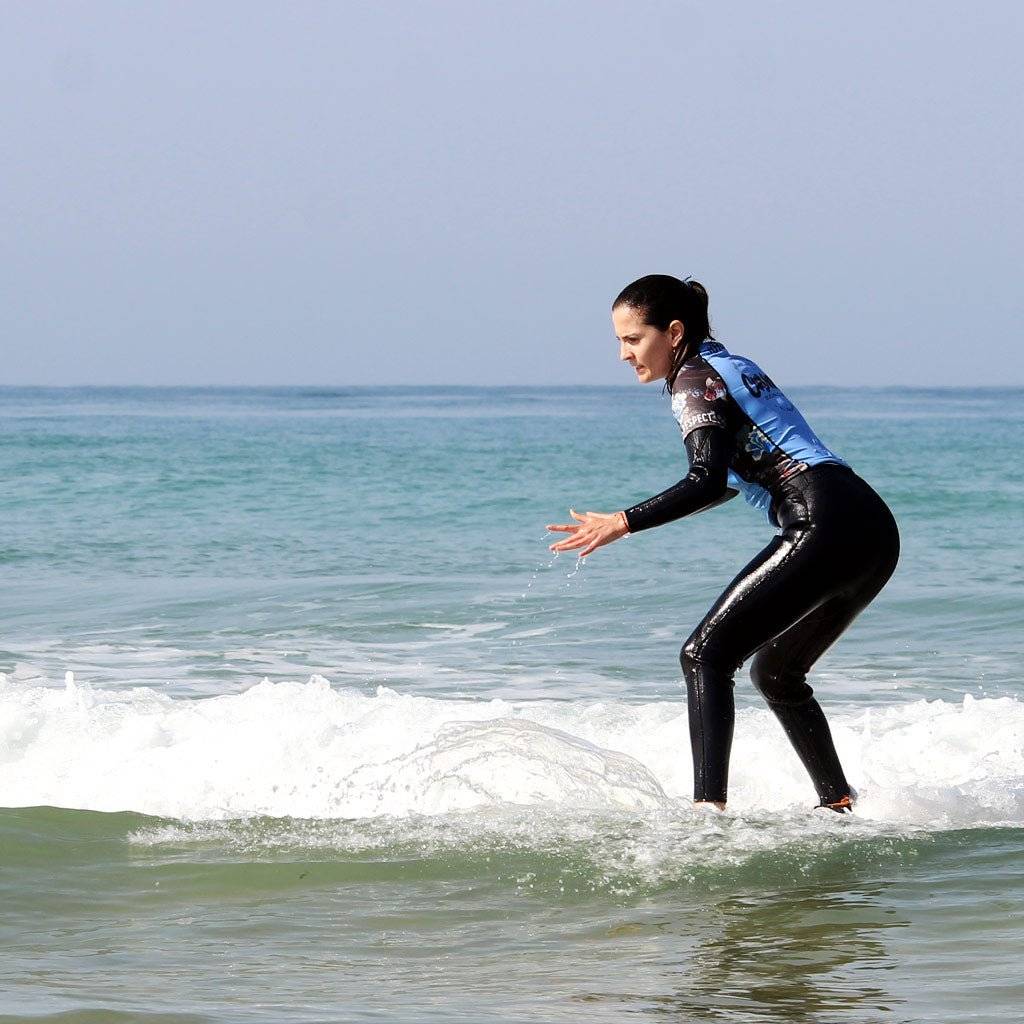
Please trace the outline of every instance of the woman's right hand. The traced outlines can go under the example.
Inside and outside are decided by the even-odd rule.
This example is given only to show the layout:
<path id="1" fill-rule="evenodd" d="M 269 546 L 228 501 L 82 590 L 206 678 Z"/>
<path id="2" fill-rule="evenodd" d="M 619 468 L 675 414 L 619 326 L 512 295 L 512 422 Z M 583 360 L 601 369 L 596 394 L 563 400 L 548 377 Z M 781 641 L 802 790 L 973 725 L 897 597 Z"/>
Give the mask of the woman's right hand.
<path id="1" fill-rule="evenodd" d="M 556 552 L 580 549 L 579 557 L 585 557 L 597 548 L 612 542 L 630 533 L 624 512 L 608 514 L 589 512 L 582 515 L 570 508 L 570 515 L 578 522 L 574 524 L 550 524 L 546 527 L 549 532 L 566 532 L 572 534 L 568 538 L 549 545 L 549 550 Z"/>

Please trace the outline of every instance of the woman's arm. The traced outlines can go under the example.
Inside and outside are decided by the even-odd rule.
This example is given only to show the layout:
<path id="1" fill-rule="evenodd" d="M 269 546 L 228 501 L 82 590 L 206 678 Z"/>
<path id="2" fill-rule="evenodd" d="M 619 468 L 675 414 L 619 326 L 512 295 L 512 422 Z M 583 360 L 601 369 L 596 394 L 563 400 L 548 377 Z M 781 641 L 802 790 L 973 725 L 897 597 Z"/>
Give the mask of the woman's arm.
<path id="1" fill-rule="evenodd" d="M 739 493 L 727 486 L 731 442 L 730 433 L 718 426 L 697 428 L 688 433 L 684 440 L 690 464 L 687 476 L 666 490 L 626 510 L 624 514 L 631 533 L 657 526 L 720 504 Z"/>
<path id="2" fill-rule="evenodd" d="M 597 548 L 638 530 L 647 529 L 717 505 L 735 496 L 738 492 L 727 487 L 728 466 L 731 449 L 729 433 L 721 427 L 699 427 L 689 433 L 684 440 L 690 463 L 690 470 L 685 478 L 663 492 L 622 512 L 604 514 L 589 512 L 581 515 L 570 509 L 576 524 L 552 524 L 547 527 L 548 531 L 570 533 L 570 537 L 549 546 L 552 551 L 579 550 L 580 557 L 584 557 Z"/>

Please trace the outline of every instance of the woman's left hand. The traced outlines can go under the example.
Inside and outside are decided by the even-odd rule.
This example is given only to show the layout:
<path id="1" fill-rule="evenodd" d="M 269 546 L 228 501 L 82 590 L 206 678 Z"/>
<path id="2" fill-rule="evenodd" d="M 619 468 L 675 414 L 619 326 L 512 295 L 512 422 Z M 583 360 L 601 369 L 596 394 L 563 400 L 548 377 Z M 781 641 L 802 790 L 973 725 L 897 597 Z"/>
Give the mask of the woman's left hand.
<path id="1" fill-rule="evenodd" d="M 570 537 L 552 544 L 548 547 L 552 551 L 557 552 L 584 548 L 579 553 L 579 557 L 584 557 L 599 547 L 610 543 L 628 534 L 628 526 L 622 513 L 605 514 L 590 512 L 581 515 L 571 508 L 570 515 L 578 522 L 574 524 L 548 524 L 547 531 L 571 533 Z"/>

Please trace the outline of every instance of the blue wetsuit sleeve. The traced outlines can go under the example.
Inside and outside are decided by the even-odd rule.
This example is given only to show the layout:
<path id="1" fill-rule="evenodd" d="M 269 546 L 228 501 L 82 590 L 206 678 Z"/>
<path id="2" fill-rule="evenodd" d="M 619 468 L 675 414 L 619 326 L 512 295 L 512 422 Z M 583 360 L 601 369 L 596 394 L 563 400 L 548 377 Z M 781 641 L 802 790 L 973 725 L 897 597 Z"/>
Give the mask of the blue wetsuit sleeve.
<path id="1" fill-rule="evenodd" d="M 625 515 L 631 533 L 654 527 L 717 505 L 735 496 L 737 492 L 727 486 L 731 446 L 729 433 L 719 426 L 696 428 L 688 433 L 684 440 L 690 464 L 688 475 L 666 490 L 626 510 Z"/>

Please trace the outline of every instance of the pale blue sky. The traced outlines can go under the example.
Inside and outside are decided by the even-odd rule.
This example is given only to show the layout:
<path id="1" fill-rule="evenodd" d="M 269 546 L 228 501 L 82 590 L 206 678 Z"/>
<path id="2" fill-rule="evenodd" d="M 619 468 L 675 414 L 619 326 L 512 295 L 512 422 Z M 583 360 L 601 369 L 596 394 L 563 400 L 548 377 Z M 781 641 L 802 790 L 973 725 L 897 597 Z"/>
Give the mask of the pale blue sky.
<path id="1" fill-rule="evenodd" d="M 288 384 L 479 383 L 631 383 L 619 363 L 608 316 L 610 301 L 626 282 L 651 271 L 694 276 L 707 284 L 719 339 L 758 360 L 779 383 L 1022 384 L 1021 323 L 1023 16 L 1019 3 L 554 3 L 126 2 L 56 3 L 35 1 L 0 5 L 0 326 L 6 383 Z"/>

